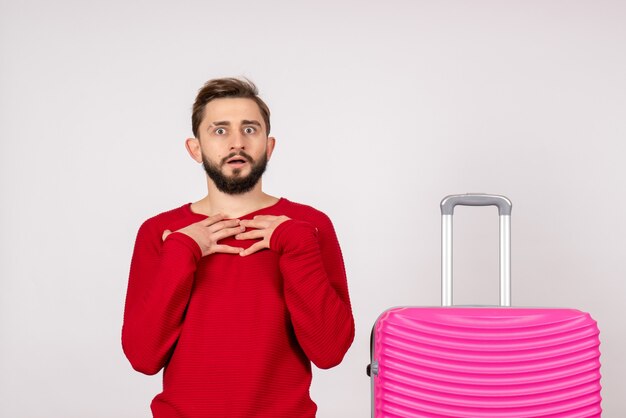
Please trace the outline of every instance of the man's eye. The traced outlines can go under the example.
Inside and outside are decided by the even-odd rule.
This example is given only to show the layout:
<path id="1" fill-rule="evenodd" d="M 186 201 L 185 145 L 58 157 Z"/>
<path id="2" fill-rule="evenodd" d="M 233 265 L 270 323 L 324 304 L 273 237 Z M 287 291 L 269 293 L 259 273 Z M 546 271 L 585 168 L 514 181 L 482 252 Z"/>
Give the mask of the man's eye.
<path id="1" fill-rule="evenodd" d="M 256 129 L 253 127 L 248 127 L 244 128 L 244 133 L 248 134 L 252 134 L 256 132 Z"/>
<path id="2" fill-rule="evenodd" d="M 218 135 L 222 135 L 226 133 L 226 130 L 223 128 L 216 128 L 214 132 Z"/>

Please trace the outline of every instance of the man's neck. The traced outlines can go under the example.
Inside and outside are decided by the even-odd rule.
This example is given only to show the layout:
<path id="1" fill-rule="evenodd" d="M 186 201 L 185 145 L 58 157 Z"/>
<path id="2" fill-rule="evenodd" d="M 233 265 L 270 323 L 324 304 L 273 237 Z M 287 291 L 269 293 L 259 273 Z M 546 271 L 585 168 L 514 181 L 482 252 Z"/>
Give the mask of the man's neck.
<path id="1" fill-rule="evenodd" d="M 278 201 L 278 198 L 269 195 L 263 192 L 261 181 L 250 191 L 242 194 L 232 195 L 219 191 L 209 179 L 208 184 L 208 194 L 202 199 L 192 204 L 192 211 L 209 216 L 219 213 L 223 214 L 228 218 L 238 218 L 254 211 L 270 206 Z"/>

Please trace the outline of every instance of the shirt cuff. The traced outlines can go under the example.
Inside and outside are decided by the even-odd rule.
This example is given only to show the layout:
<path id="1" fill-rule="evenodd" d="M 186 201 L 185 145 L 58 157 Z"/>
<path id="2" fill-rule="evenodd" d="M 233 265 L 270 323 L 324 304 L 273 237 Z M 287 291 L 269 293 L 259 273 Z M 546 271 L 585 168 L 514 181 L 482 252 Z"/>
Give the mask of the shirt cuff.
<path id="1" fill-rule="evenodd" d="M 202 253 L 201 249 L 197 243 L 192 238 L 185 234 L 180 232 L 174 232 L 169 234 L 165 240 L 163 245 L 170 245 L 172 244 L 186 247 L 192 254 L 197 263 L 202 257 Z"/>
<path id="2" fill-rule="evenodd" d="M 274 231 L 270 239 L 270 249 L 281 253 L 297 251 L 301 248 L 305 248 L 312 244 L 317 244 L 317 237 L 318 231 L 313 225 L 308 222 L 290 219 L 280 224 Z"/>

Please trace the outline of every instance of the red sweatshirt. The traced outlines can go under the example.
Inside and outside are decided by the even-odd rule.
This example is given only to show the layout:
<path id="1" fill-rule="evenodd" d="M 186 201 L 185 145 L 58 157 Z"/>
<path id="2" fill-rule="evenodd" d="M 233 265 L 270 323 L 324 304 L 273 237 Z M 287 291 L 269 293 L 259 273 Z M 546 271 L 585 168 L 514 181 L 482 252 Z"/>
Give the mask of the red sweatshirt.
<path id="1" fill-rule="evenodd" d="M 173 233 L 163 242 L 161 237 L 164 230 L 174 231 L 207 217 L 192 212 L 189 204 L 149 219 L 139 229 L 131 264 L 122 335 L 123 349 L 134 369 L 146 374 L 155 374 L 163 368 L 163 390 L 150 405 L 155 418 L 256 417 L 280 418 L 285 417 L 307 418 L 316 416 L 316 405 L 310 398 L 311 362 L 321 368 L 330 368 L 340 363 L 354 338 L 354 327 L 342 255 L 331 221 L 325 214 L 311 207 L 291 202 L 283 198 L 273 205 L 239 218 L 250 219 L 257 215 L 285 215 L 292 219 L 279 225 L 271 237 L 270 248 L 245 257 L 232 254 L 212 254 L 202 258 L 200 248 L 191 238 L 181 233 Z M 231 237 L 219 243 L 246 248 L 255 240 L 239 241 Z"/>

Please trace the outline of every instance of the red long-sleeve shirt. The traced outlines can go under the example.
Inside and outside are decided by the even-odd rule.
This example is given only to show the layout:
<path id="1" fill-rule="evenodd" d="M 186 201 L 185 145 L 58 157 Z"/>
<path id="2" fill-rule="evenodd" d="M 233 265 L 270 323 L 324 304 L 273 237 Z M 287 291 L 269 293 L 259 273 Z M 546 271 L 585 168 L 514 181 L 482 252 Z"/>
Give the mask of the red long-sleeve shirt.
<path id="1" fill-rule="evenodd" d="M 239 218 L 250 219 L 257 215 L 285 215 L 291 219 L 279 225 L 271 236 L 270 248 L 245 257 L 218 253 L 202 257 L 200 248 L 191 238 L 181 233 L 174 233 L 162 242 L 163 231 L 167 229 L 174 231 L 207 217 L 192 212 L 189 204 L 149 219 L 140 227 L 131 264 L 122 335 L 124 352 L 135 369 L 146 374 L 154 374 L 163 368 L 163 391 L 151 402 L 154 418 L 255 417 L 315 417 L 316 405 L 310 398 L 311 362 L 324 369 L 339 364 L 354 338 L 354 327 L 342 255 L 331 221 L 320 211 L 282 198 L 274 205 Z M 246 248 L 255 240 L 239 241 L 231 237 L 219 243 Z"/>

